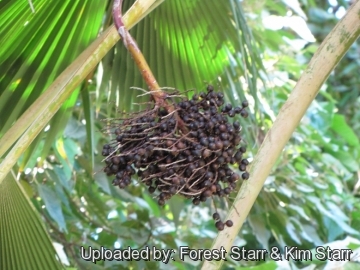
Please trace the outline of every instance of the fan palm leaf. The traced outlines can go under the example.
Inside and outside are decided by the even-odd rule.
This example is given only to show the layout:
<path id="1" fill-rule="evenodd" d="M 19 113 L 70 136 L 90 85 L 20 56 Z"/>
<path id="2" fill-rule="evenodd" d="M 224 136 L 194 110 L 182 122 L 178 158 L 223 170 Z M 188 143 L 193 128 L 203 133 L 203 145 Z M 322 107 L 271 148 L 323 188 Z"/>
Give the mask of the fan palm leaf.
<path id="1" fill-rule="evenodd" d="M 77 99 L 79 83 L 83 81 L 118 38 L 113 28 L 108 30 L 74 62 L 73 61 L 95 37 L 102 26 L 104 12 L 107 2 L 102 1 L 64 2 L 51 3 L 39 0 L 34 2 L 35 14 L 32 14 L 27 2 L 4 2 L 0 3 L 0 30 L 5 35 L 0 44 L 5 50 L 0 56 L 0 64 L 2 68 L 0 72 L 0 113 L 5 116 L 0 119 L 0 152 L 2 156 L 22 136 L 0 165 L 1 169 L 1 192 L 14 192 L 16 185 L 8 185 L 7 174 L 20 155 L 26 150 L 20 170 L 24 168 L 33 151 L 37 148 L 40 141 L 44 141 L 43 158 L 47 154 L 54 140 L 60 135 Z M 142 49 L 161 85 L 175 87 L 182 91 L 188 89 L 201 89 L 207 81 L 218 84 L 225 89 L 229 100 L 233 103 L 245 95 L 240 88 L 230 87 L 239 83 L 239 77 L 251 78 L 253 83 L 249 83 L 249 93 L 256 99 L 256 91 L 257 67 L 261 66 L 260 58 L 254 50 L 254 43 L 245 23 L 244 15 L 238 2 L 231 0 L 221 3 L 215 0 L 207 1 L 202 0 L 188 1 L 166 1 L 132 31 Z M 84 84 L 82 91 L 84 114 L 87 119 L 88 134 L 91 155 L 94 151 L 92 121 L 92 101 L 96 102 L 96 109 L 100 111 L 104 100 L 111 101 L 125 111 L 131 110 L 134 102 L 141 102 L 134 91 L 128 91 L 131 86 L 144 87 L 141 77 L 122 45 L 118 44 L 102 61 L 103 77 L 99 69 L 95 73 L 101 80 L 94 99 Z M 153 7 L 163 1 L 150 1 L 140 0 L 136 2 L 140 8 L 134 11 L 135 16 L 129 18 L 129 25 L 133 24 L 147 12 L 141 5 L 149 7 L 155 3 Z M 24 232 L 16 230 L 9 234 L 10 239 L 19 238 Z M 16 209 L 21 213 L 27 211 L 29 206 L 18 204 Z M 48 123 L 51 131 L 36 137 Z M 105 113 L 109 116 L 113 114 L 112 106 L 106 106 Z M 32 233 L 44 233 L 33 230 L 34 226 L 28 226 Z M 8 220 L 3 218 L 7 212 L 1 211 L 1 220 Z M 10 228 L 2 223 L 3 232 Z M 59 76 L 58 76 L 69 64 L 74 63 Z M 130 6 L 132 0 L 125 3 Z M 50 255 L 52 250 L 48 249 Z"/>
<path id="2" fill-rule="evenodd" d="M 255 43 L 245 21 L 245 16 L 238 1 L 226 1 L 220 2 L 215 0 L 203 1 L 166 1 L 130 31 L 148 62 L 160 86 L 175 88 L 181 91 L 189 90 L 202 91 L 207 83 L 212 83 L 221 87 L 233 103 L 238 102 L 239 96 L 244 98 L 242 89 L 238 87 L 231 89 L 230 82 L 234 83 L 238 82 L 241 76 L 251 78 L 249 91 L 256 101 L 256 81 L 258 77 L 258 69 L 262 68 L 260 56 L 256 51 Z M 123 111 L 138 109 L 132 104 L 147 101 L 148 96 L 137 97 L 140 93 L 129 88 L 135 87 L 147 88 L 129 54 L 122 44 L 118 43 L 104 58 L 101 64 L 103 69 L 101 83 L 97 90 L 96 110 L 100 111 L 104 101 L 112 101 L 113 106 L 107 106 L 107 115 L 111 116 L 115 111 L 114 106 L 119 107 Z M 129 6 L 131 2 L 125 0 L 125 5 Z"/>

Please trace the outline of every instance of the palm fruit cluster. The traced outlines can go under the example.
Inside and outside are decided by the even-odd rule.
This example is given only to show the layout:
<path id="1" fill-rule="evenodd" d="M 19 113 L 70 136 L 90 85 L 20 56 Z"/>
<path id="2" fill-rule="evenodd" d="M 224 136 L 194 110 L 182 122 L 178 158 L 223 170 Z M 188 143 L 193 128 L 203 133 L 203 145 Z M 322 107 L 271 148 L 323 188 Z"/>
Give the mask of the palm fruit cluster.
<path id="1" fill-rule="evenodd" d="M 243 101 L 241 107 L 233 108 L 231 104 L 224 105 L 224 95 L 220 92 L 215 92 L 213 86 L 209 85 L 206 92 L 193 95 L 191 100 L 182 97 L 176 101 L 170 95 L 167 101 L 172 103 L 174 110 L 169 113 L 163 108 L 155 106 L 150 110 L 135 114 L 126 119 L 112 120 L 110 129 L 115 138 L 109 143 L 104 145 L 102 152 L 106 165 L 104 172 L 109 176 L 114 176 L 113 185 L 124 188 L 131 183 L 131 179 L 136 173 L 139 180 L 148 186 L 148 191 L 156 194 L 158 205 L 164 205 L 166 201 L 176 194 L 192 200 L 194 206 L 216 196 L 223 197 L 227 196 L 235 189 L 237 181 L 241 178 L 245 180 L 249 178 L 246 168 L 249 163 L 243 156 L 246 151 L 246 146 L 240 146 L 242 139 L 240 134 L 241 128 L 239 121 L 228 121 L 236 115 L 247 117 L 248 101 Z M 216 226 L 221 231 L 225 225 L 232 226 L 232 222 L 228 221 L 224 223 L 215 214 Z M 232 170 L 228 165 L 232 164 L 239 168 L 240 174 Z"/>

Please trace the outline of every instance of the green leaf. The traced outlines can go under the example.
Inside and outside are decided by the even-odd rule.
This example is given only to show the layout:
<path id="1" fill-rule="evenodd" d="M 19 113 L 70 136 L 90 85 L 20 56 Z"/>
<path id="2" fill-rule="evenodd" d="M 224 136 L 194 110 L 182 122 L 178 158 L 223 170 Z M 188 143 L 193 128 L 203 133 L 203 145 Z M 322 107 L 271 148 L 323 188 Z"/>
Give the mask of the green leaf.
<path id="1" fill-rule="evenodd" d="M 95 173 L 94 178 L 96 182 L 102 190 L 106 192 L 107 194 L 111 194 L 111 189 L 110 185 L 109 180 L 104 173 L 102 173 L 100 166 L 95 168 L 100 172 L 96 174 Z"/>
<path id="2" fill-rule="evenodd" d="M 319 235 L 318 230 L 316 227 L 315 229 L 313 225 L 304 225 L 303 228 L 305 233 L 309 236 L 311 240 L 315 245 L 319 245 L 323 244 L 323 242 L 320 238 Z"/>
<path id="3" fill-rule="evenodd" d="M 137 218 L 143 222 L 148 222 L 149 220 L 149 211 L 146 209 L 138 209 L 136 210 Z"/>
<path id="4" fill-rule="evenodd" d="M 0 6 L 0 16 L 3 20 L 7 16 L 10 23 L 0 22 L 0 33 L 7 33 L 1 42 L 2 50 L 0 57 L 0 65 L 4 67 L 0 72 L 0 113 L 6 113 L 7 117 L 0 118 L 0 136 L 4 134 L 17 119 L 44 91 L 55 79 L 96 37 L 100 28 L 106 6 L 106 1 L 94 0 L 96 1 L 68 2 L 56 2 L 52 3 L 44 0 L 34 0 L 35 14 L 30 10 L 28 2 L 9 2 Z M 64 123 L 69 115 L 69 110 L 77 99 L 77 92 L 67 99 L 57 116 L 50 124 L 52 129 L 51 135 L 46 138 L 49 142 L 54 141 L 55 137 L 63 129 L 58 120 Z"/>
<path id="5" fill-rule="evenodd" d="M 65 221 L 61 206 L 61 202 L 53 191 L 53 190 L 48 187 L 44 185 L 39 184 L 38 187 L 39 194 L 42 199 L 45 203 L 46 209 L 50 216 L 52 217 L 59 227 L 60 230 L 66 232 L 67 230 Z"/>
<path id="6" fill-rule="evenodd" d="M 327 229 L 328 233 L 328 239 L 329 241 L 333 241 L 340 236 L 343 235 L 344 231 L 335 221 L 325 216 L 324 219 L 324 223 Z"/>
<path id="7" fill-rule="evenodd" d="M 261 216 L 249 216 L 248 220 L 251 227 L 256 237 L 256 238 L 262 246 L 264 248 L 268 250 L 269 248 L 268 242 L 271 235 L 269 231 L 266 227 L 264 220 Z"/>
<path id="8" fill-rule="evenodd" d="M 269 270 L 281 269 L 281 268 L 276 261 L 270 260 L 270 261 L 260 264 L 256 266 L 246 267 L 241 267 L 241 269 L 248 270 L 260 270 L 264 269 Z"/>
<path id="9" fill-rule="evenodd" d="M 185 205 L 184 200 L 185 199 L 178 197 L 180 196 L 173 196 L 167 203 L 169 204 L 171 211 L 173 215 L 173 220 L 175 224 L 176 228 L 179 224 L 179 220 L 180 214 Z"/>
<path id="10" fill-rule="evenodd" d="M 347 124 L 344 116 L 343 115 L 335 114 L 332 121 L 331 128 L 337 133 L 345 139 L 350 146 L 359 146 L 360 144 L 358 136 L 355 134 L 351 127 Z"/>
<path id="11" fill-rule="evenodd" d="M 323 153 L 322 156 L 324 163 L 325 161 L 327 165 L 332 167 L 336 169 L 337 172 L 340 172 L 344 174 L 349 174 L 349 172 L 345 166 L 339 160 L 333 156 L 327 153 Z"/>
<path id="12" fill-rule="evenodd" d="M 334 103 L 329 102 L 325 102 L 319 103 L 315 101 L 312 105 L 310 110 L 307 113 L 311 121 L 311 125 L 319 132 L 323 133 L 327 131 L 327 130 L 331 125 L 333 118 L 334 113 L 333 112 L 335 107 Z"/>
<path id="13" fill-rule="evenodd" d="M 161 214 L 159 206 L 155 200 L 148 195 L 149 194 L 144 193 L 143 196 L 143 197 L 146 201 L 151 209 L 152 214 L 156 217 L 160 217 L 161 215 Z"/>
<path id="14" fill-rule="evenodd" d="M 56 252 L 44 227 L 44 223 L 40 218 L 38 213 L 34 211 L 34 207 L 26 197 L 22 190 L 18 185 L 13 177 L 9 174 L 0 185 L 0 269 L 27 269 L 31 270 L 46 269 L 63 269 L 58 261 Z"/>
<path id="15" fill-rule="evenodd" d="M 70 193 L 73 187 L 73 183 L 71 179 L 71 175 L 67 175 L 65 174 L 65 170 L 57 165 L 56 164 L 53 168 L 53 172 L 52 170 L 47 171 L 50 175 L 51 178 L 52 175 L 55 179 L 50 178 L 57 183 L 56 179 L 59 179 L 60 184 Z"/>
<path id="16" fill-rule="evenodd" d="M 178 246 L 175 241 L 173 236 L 171 235 L 173 234 L 167 233 L 166 234 L 162 234 L 155 236 L 161 241 L 165 243 L 167 248 L 171 248 L 175 250 L 179 249 L 178 248 Z"/>
<path id="17" fill-rule="evenodd" d="M 286 226 L 286 229 L 288 233 L 292 240 L 296 242 L 296 243 L 300 245 L 301 243 L 301 241 L 298 236 L 298 233 L 295 227 L 292 223 L 292 222 L 289 221 Z"/>
<path id="18" fill-rule="evenodd" d="M 318 22 L 318 23 L 322 23 L 327 20 L 335 19 L 334 15 L 331 14 L 322 9 L 318 8 L 311 8 L 309 14 L 312 20 Z"/>
<path id="19" fill-rule="evenodd" d="M 91 107 L 91 101 L 88 89 L 82 89 L 81 92 L 83 103 L 85 120 L 86 122 L 86 128 L 87 142 L 89 147 L 89 151 L 91 160 L 91 169 L 94 170 L 94 165 L 95 159 L 94 154 L 96 149 L 95 142 L 95 138 L 94 129 L 95 125 L 94 120 L 94 109 L 92 105 Z"/>
<path id="20" fill-rule="evenodd" d="M 291 209 L 292 209 L 302 217 L 306 220 L 310 220 L 309 216 L 306 214 L 303 208 L 298 206 L 294 204 L 290 204 L 287 206 Z"/>
<path id="21" fill-rule="evenodd" d="M 347 262 L 343 265 L 343 269 L 346 270 L 359 270 L 360 268 L 359 263 L 357 262 Z"/>

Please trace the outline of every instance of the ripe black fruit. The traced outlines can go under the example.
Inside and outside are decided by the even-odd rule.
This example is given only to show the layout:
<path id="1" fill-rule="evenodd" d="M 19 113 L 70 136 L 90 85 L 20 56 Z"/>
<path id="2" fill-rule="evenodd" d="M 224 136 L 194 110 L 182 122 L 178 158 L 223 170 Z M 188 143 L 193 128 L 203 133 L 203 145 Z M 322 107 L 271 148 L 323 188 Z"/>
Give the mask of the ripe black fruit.
<path id="1" fill-rule="evenodd" d="M 242 164 L 239 165 L 239 170 L 242 171 L 246 171 L 246 165 Z"/>
<path id="2" fill-rule="evenodd" d="M 224 230 L 224 223 L 221 221 L 217 221 L 215 224 L 216 228 L 220 231 Z"/>
<path id="3" fill-rule="evenodd" d="M 198 198 L 194 198 L 196 199 L 193 199 L 192 203 L 195 205 L 199 205 L 200 203 L 200 199 Z"/>
<path id="4" fill-rule="evenodd" d="M 213 215 L 213 219 L 215 220 L 219 220 L 220 218 L 220 216 L 216 211 Z"/>
<path id="5" fill-rule="evenodd" d="M 180 93 L 175 92 L 169 95 L 167 100 L 175 110 L 169 113 L 165 108 L 154 107 L 143 112 L 137 113 L 124 120 L 112 120 L 106 130 L 112 130 L 114 140 L 104 145 L 101 153 L 105 158 L 105 165 L 104 172 L 110 176 L 116 176 L 112 183 L 123 189 L 130 184 L 132 175 L 136 174 L 139 181 L 148 186 L 149 193 L 156 193 L 159 205 L 164 205 L 173 195 L 178 194 L 192 200 L 194 206 L 210 198 L 226 196 L 230 194 L 236 186 L 235 182 L 239 180 L 240 176 L 232 171 L 228 165 L 238 163 L 242 173 L 241 178 L 245 180 L 250 177 L 246 169 L 248 161 L 242 157 L 246 150 L 246 146 L 240 146 L 242 139 L 240 134 L 241 128 L 239 121 L 229 121 L 230 117 L 241 115 L 246 118 L 248 114 L 245 108 L 249 106 L 247 102 L 242 102 L 242 108 L 234 107 L 230 104 L 224 105 L 224 94 L 215 92 L 214 86 L 208 85 L 206 93 L 195 94 L 190 100 L 184 98 L 176 100 Z M 224 229 L 225 224 L 220 221 L 220 217 L 215 216 L 218 221 L 215 226 L 220 230 Z"/>
<path id="6" fill-rule="evenodd" d="M 249 173 L 248 172 L 244 172 L 242 175 L 242 179 L 245 180 L 249 179 Z"/>
<path id="7" fill-rule="evenodd" d="M 231 220 L 227 220 L 225 223 L 226 226 L 228 227 L 232 227 L 233 226 L 233 222 Z"/>

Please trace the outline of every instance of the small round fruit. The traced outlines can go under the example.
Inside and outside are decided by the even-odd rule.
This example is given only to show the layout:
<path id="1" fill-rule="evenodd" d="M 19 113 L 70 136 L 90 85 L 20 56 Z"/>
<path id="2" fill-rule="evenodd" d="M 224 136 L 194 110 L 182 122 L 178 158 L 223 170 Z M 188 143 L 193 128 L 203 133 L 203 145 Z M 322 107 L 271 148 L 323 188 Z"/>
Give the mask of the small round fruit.
<path id="1" fill-rule="evenodd" d="M 224 230 L 224 223 L 221 221 L 217 221 L 215 224 L 216 228 L 220 231 Z"/>
<path id="2" fill-rule="evenodd" d="M 242 175 L 242 179 L 245 180 L 249 179 L 249 173 L 248 172 L 244 172 Z"/>
<path id="3" fill-rule="evenodd" d="M 233 222 L 231 220 L 227 220 L 225 223 L 227 227 L 232 227 L 233 226 Z"/>
<path id="4" fill-rule="evenodd" d="M 158 205 L 163 206 L 165 204 L 165 200 L 161 199 L 158 200 Z"/>
<path id="5" fill-rule="evenodd" d="M 246 151 L 246 146 L 241 146 L 239 149 L 241 153 L 245 153 Z"/>
<path id="6" fill-rule="evenodd" d="M 239 165 L 239 170 L 242 171 L 246 171 L 246 165 L 242 164 Z"/>
<path id="7" fill-rule="evenodd" d="M 245 166 L 249 165 L 249 161 L 246 159 L 242 159 L 241 162 L 241 164 L 244 164 Z"/>
<path id="8" fill-rule="evenodd" d="M 193 199 L 192 203 L 195 205 L 199 205 L 200 203 L 200 199 L 198 198 L 194 198 L 196 199 Z"/>
<path id="9" fill-rule="evenodd" d="M 220 216 L 216 211 L 213 215 L 213 219 L 215 220 L 219 220 L 220 218 Z"/>
<path id="10" fill-rule="evenodd" d="M 248 116 L 248 112 L 244 109 L 242 109 L 240 113 L 240 114 L 243 118 L 247 118 Z"/>

